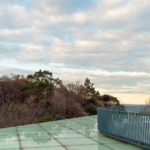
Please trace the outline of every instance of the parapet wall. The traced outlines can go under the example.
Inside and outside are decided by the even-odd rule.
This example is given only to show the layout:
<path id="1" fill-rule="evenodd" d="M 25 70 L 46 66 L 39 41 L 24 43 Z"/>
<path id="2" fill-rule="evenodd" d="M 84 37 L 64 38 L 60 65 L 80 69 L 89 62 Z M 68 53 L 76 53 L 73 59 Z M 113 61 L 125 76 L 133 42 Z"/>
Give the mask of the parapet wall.
<path id="1" fill-rule="evenodd" d="M 109 136 L 134 144 L 150 149 L 150 106 L 142 105 L 123 105 L 119 106 L 103 107 L 102 107 L 98 109 L 98 127 L 99 131 Z"/>

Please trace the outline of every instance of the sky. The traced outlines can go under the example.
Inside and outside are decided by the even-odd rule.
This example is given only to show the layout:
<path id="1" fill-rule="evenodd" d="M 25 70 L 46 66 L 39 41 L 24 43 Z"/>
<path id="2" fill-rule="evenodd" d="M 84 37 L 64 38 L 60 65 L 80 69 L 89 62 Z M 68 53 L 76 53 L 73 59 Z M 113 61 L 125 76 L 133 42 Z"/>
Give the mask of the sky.
<path id="1" fill-rule="evenodd" d="M 75 82 L 77 81 L 83 83 L 86 77 L 90 78 L 92 82 L 94 82 L 96 89 L 99 90 L 101 94 L 110 94 L 117 97 L 124 104 L 144 104 L 146 99 L 150 98 L 150 14 L 150 0 L 66 0 L 0 0 L 0 75 L 19 74 L 28 74 L 43 69 L 51 71 L 56 76 L 60 77 L 66 82 Z"/>

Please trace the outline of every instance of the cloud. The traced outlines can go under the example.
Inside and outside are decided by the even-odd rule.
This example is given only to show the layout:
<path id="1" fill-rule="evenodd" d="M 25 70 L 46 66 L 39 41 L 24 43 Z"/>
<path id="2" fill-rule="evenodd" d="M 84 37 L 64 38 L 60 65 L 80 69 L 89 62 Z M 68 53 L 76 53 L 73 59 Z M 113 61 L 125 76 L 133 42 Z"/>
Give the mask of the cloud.
<path id="1" fill-rule="evenodd" d="M 34 70 L 43 68 L 54 71 L 55 73 L 60 75 L 64 79 L 81 80 L 83 81 L 86 76 L 91 78 L 96 83 L 96 87 L 106 92 L 115 93 L 137 93 L 141 91 L 141 93 L 148 93 L 149 89 L 149 77 L 150 69 L 149 65 L 150 47 L 150 35 L 149 24 L 150 2 L 146 0 L 140 1 L 142 0 L 92 0 L 94 1 L 87 0 L 86 3 L 79 0 L 44 0 L 40 1 L 30 0 L 25 1 L 21 0 L 4 0 L 6 1 L 0 1 L 0 66 L 1 64 L 0 72 L 15 72 L 16 68 L 26 70 L 28 71 L 28 66 L 30 66 L 30 70 Z M 9 68 L 4 71 L 4 67 Z"/>
<path id="2" fill-rule="evenodd" d="M 18 68 L 13 67 L 15 68 L 10 67 L 0 66 L 0 76 L 7 75 L 8 76 L 12 74 L 22 74 L 26 75 L 30 73 L 33 73 L 32 70 L 26 70 Z"/>
<path id="3" fill-rule="evenodd" d="M 28 13 L 24 7 L 14 4 L 13 5 L 9 5 L 4 7 L 3 5 L 0 5 L 0 10 L 1 8 L 0 15 L 0 20 L 1 20 L 0 24 L 0 28 L 6 29 L 4 28 L 9 29 L 7 28 L 12 29 L 26 27 L 29 23 L 30 17 Z"/>
<path id="4" fill-rule="evenodd" d="M 92 17 L 94 16 L 95 13 L 99 13 L 100 14 L 98 18 L 98 20 L 101 22 L 99 23 L 105 27 L 109 27 L 107 26 L 113 27 L 117 26 L 118 27 L 124 28 L 126 25 L 127 22 L 128 24 L 128 26 L 136 22 L 139 22 L 139 19 L 143 19 L 146 21 L 143 17 L 143 15 L 146 16 L 148 12 L 150 4 L 150 2 L 146 0 L 142 1 L 142 3 L 141 4 L 141 0 L 115 0 L 111 2 L 112 1 L 105 0 L 100 3 L 100 1 L 98 2 L 97 9 L 95 9 L 95 12 L 90 11 L 92 12 L 89 13 L 93 14 Z"/>

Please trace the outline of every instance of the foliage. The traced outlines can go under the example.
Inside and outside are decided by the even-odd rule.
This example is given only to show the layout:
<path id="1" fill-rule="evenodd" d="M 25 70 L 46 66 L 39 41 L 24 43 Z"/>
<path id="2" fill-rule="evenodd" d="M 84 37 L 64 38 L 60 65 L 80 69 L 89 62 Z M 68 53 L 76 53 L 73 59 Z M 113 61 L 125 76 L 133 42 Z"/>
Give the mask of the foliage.
<path id="1" fill-rule="evenodd" d="M 101 99 L 103 102 L 104 100 L 105 106 L 110 105 L 119 105 L 120 104 L 118 99 L 115 97 L 108 95 L 104 94 L 106 95 L 101 96 L 100 100 Z"/>
<path id="2" fill-rule="evenodd" d="M 92 103 L 85 103 L 87 104 L 83 105 L 86 112 L 90 115 L 96 115 L 97 113 L 97 109 L 96 105 L 95 105 Z"/>
<path id="3" fill-rule="evenodd" d="M 61 120 L 65 119 L 65 117 L 61 115 L 57 114 L 55 117 L 55 120 Z"/>
<path id="4" fill-rule="evenodd" d="M 11 78 L 7 78 L 9 77 L 4 76 L 4 78 L 1 78 L 0 83 L 0 105 L 7 104 L 5 105 L 9 105 L 11 103 L 16 102 L 22 100 L 23 102 L 26 97 L 26 92 L 24 92 L 25 87 L 25 83 L 23 78 L 17 75 L 18 76 L 14 76 Z"/>
<path id="5" fill-rule="evenodd" d="M 25 109 L 23 105 L 14 104 L 10 104 L 8 107 L 9 111 L 11 112 L 24 113 L 25 113 Z"/>
<path id="6" fill-rule="evenodd" d="M 86 98 L 90 98 L 93 97 L 98 98 L 100 95 L 99 91 L 96 91 L 94 87 L 94 83 L 91 82 L 90 79 L 86 78 L 84 83 L 84 87 L 86 95 Z"/>
<path id="7" fill-rule="evenodd" d="M 45 71 L 40 70 L 39 71 L 34 73 L 35 74 L 31 74 L 26 77 L 26 87 L 31 90 L 38 96 L 39 96 L 43 97 L 48 98 L 52 97 L 52 94 L 55 87 L 60 84 L 60 80 L 58 79 L 53 78 L 53 76 L 51 72 L 44 70 Z"/>
<path id="8" fill-rule="evenodd" d="M 38 123 L 51 121 L 54 121 L 54 118 L 50 115 L 48 114 L 42 117 L 36 121 Z"/>
<path id="9" fill-rule="evenodd" d="M 50 121 L 63 119 L 68 118 L 84 116 L 97 114 L 97 109 L 98 107 L 114 105 L 119 105 L 119 102 L 117 98 L 109 95 L 100 95 L 99 91 L 95 90 L 94 83 L 89 80 L 91 79 L 86 78 L 84 84 L 76 83 L 68 84 L 64 84 L 59 78 L 54 78 L 52 73 L 48 71 L 44 70 L 45 71 L 39 70 L 39 71 L 29 75 L 26 77 L 20 75 L 10 76 L 4 76 L 0 77 L 0 127 L 5 127 L 21 125 L 32 123 Z"/>
<path id="10" fill-rule="evenodd" d="M 59 120 L 65 119 L 66 118 L 62 116 L 57 114 L 54 118 L 52 115 L 48 114 L 47 114 L 46 115 L 40 118 L 36 121 L 37 123 L 46 122 L 50 121 Z"/>

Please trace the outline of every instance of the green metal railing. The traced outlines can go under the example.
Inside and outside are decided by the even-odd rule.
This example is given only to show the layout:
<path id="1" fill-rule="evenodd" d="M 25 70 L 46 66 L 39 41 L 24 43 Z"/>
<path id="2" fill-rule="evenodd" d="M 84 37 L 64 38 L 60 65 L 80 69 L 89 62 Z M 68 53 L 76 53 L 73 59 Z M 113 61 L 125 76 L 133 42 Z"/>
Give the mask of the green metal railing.
<path id="1" fill-rule="evenodd" d="M 98 109 L 98 129 L 103 133 L 109 136 L 122 140 L 141 146 L 145 148 L 146 148 L 150 149 L 150 106 L 142 105 L 122 105 L 120 106 L 102 107 Z"/>

